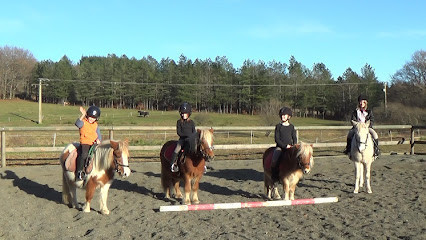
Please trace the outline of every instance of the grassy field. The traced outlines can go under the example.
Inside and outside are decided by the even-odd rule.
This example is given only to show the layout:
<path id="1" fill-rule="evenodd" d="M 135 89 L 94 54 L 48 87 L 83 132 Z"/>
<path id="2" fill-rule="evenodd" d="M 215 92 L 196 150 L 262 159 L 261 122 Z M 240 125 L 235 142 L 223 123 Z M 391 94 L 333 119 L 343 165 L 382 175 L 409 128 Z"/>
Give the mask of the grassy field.
<path id="1" fill-rule="evenodd" d="M 0 116 L 0 127 L 7 127 L 11 126 L 15 127 L 30 126 L 73 126 L 75 121 L 80 115 L 79 106 L 64 106 L 57 104 L 52 104 L 42 103 L 42 124 L 37 124 L 38 120 L 38 103 L 21 100 L 0 100 L 0 108 L 2 113 Z M 99 124 L 103 126 L 175 126 L 179 116 L 177 111 L 150 111 L 149 117 L 138 117 L 138 111 L 135 109 L 120 109 L 102 108 Z M 191 117 L 195 121 L 196 125 L 211 126 L 266 126 L 260 115 L 223 114 L 215 113 L 194 112 Z M 298 118 L 296 117 L 291 120 L 294 125 L 299 126 L 310 126 L 314 125 L 319 126 L 342 125 L 349 124 L 344 122 L 309 118 Z M 279 119 L 277 115 L 277 124 Z"/>
<path id="2" fill-rule="evenodd" d="M 74 122 L 80 115 L 79 106 L 64 106 L 56 104 L 49 104 L 43 103 L 42 107 L 43 119 L 42 124 L 38 124 L 38 103 L 21 100 L 0 100 L 0 127 L 33 127 L 56 126 L 74 126 Z M 150 111 L 149 117 L 138 117 L 137 109 L 111 109 L 103 108 L 99 124 L 105 126 L 175 126 L 179 116 L 177 111 Z M 20 147 L 27 146 L 36 147 L 63 146 L 79 139 L 77 127 L 75 131 L 65 132 L 8 132 L 6 136 L 7 147 Z M 198 126 L 265 126 L 264 116 L 254 115 L 221 114 L 217 113 L 194 112 L 191 117 Z M 128 139 L 131 146 L 144 145 L 160 145 L 169 140 L 178 139 L 175 131 L 165 132 L 145 132 L 121 131 L 114 133 L 114 139 Z M 215 131 L 215 144 L 261 144 L 265 143 L 274 144 L 273 134 L 268 135 L 264 132 L 254 132 L 254 136 L 250 138 L 250 132 L 223 132 Z M 311 143 L 316 142 L 344 142 L 348 131 L 322 131 L 300 131 L 299 140 Z M 348 125 L 347 122 L 295 117 L 290 120 L 296 126 L 329 126 Z M 50 158 L 57 159 L 56 153 L 9 153 L 6 158 L 19 160 L 30 159 Z M 381 140 L 399 139 L 404 138 L 409 139 L 409 131 L 392 131 L 382 130 L 378 132 Z M 255 150 L 251 151 L 241 151 L 237 153 L 230 151 L 218 151 L 218 154 L 222 154 L 228 158 L 243 159 L 253 153 L 261 156 L 262 150 Z M 314 150 L 315 156 L 336 155 L 341 154 L 342 149 L 341 148 L 319 149 Z M 132 155 L 143 160 L 157 159 L 158 152 L 140 152 Z M 383 152 L 388 153 L 392 151 L 405 152 L 410 148 L 406 146 L 383 146 Z M 102 132 L 105 139 L 108 133 Z M 279 119 L 277 115 L 277 124 Z"/>

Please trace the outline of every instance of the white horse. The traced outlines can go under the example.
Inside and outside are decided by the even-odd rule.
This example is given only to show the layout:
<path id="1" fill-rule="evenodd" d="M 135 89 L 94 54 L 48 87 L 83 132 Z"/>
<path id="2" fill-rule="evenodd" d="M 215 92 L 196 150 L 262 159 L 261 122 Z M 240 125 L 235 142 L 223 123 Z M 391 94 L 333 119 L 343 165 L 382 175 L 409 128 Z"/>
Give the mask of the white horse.
<path id="1" fill-rule="evenodd" d="M 367 191 L 368 193 L 372 193 L 370 182 L 370 172 L 372 163 L 374 160 L 373 156 L 374 152 L 373 140 L 368 128 L 370 122 L 368 121 L 365 123 L 361 123 L 359 122 L 355 124 L 355 133 L 352 139 L 351 147 L 351 151 L 349 157 L 354 162 L 355 168 L 355 184 L 354 193 L 358 193 L 360 187 L 363 187 L 364 181 L 364 172 Z"/>
<path id="2" fill-rule="evenodd" d="M 63 202 L 71 207 L 78 207 L 76 192 L 76 187 L 82 188 L 86 188 L 86 201 L 82 210 L 85 212 L 90 212 L 90 203 L 94 195 L 96 188 L 100 187 L 100 209 L 102 214 L 109 214 L 109 211 L 107 207 L 107 201 L 108 191 L 112 183 L 114 175 L 114 172 L 118 172 L 122 177 L 127 177 L 130 175 L 131 171 L 128 165 L 129 154 L 127 141 L 110 141 L 108 140 L 103 142 L 94 149 L 93 167 L 90 173 L 86 177 L 85 181 L 75 182 L 75 162 L 68 164 L 68 161 L 73 160 L 75 161 L 75 157 L 67 160 L 68 156 L 76 154 L 76 146 L 72 144 L 67 145 L 61 154 L 60 160 L 63 171 L 62 198 Z M 73 168 L 69 168 L 69 166 L 74 166 Z"/>

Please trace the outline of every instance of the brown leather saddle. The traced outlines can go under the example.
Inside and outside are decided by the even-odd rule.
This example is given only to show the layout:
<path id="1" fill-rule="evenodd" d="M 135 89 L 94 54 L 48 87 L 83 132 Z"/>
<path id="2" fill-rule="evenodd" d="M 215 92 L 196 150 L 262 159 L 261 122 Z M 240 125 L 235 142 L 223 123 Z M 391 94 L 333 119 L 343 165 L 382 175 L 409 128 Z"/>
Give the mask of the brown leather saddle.
<path id="1" fill-rule="evenodd" d="M 63 154 L 64 166 L 67 171 L 74 172 L 76 171 L 76 163 L 78 156 L 78 149 L 80 145 L 79 143 L 73 143 L 74 148 L 71 149 Z M 93 160 L 92 162 L 93 156 L 93 150 L 95 146 L 94 144 L 89 151 L 89 155 L 88 157 L 85 161 L 84 167 L 83 171 L 84 170 L 86 174 L 90 174 L 93 169 Z"/>

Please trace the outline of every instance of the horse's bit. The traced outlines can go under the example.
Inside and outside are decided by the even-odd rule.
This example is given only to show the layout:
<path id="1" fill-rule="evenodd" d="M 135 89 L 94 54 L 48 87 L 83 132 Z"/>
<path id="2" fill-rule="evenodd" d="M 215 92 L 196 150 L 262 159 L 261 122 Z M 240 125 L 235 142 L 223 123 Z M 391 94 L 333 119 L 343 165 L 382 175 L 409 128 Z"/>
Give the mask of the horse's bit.
<path id="1" fill-rule="evenodd" d="M 115 169 L 116 172 L 119 172 L 119 167 L 129 167 L 129 165 L 124 165 L 123 162 L 122 158 L 122 154 L 119 155 L 121 156 L 116 156 L 115 152 L 114 154 L 113 152 L 114 157 L 114 161 Z M 118 161 L 119 160 L 121 161 Z"/>

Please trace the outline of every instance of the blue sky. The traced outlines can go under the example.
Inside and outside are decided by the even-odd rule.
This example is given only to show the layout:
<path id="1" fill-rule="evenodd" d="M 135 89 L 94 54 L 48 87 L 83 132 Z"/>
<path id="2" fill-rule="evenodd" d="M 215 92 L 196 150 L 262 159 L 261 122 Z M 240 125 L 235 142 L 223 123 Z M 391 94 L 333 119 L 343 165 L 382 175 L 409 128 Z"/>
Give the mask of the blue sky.
<path id="1" fill-rule="evenodd" d="M 391 76 L 408 62 L 415 51 L 426 50 L 426 1 L 421 0 L 399 1 L 388 0 L 384 1 L 348 1 L 344 0 L 334 1 L 303 0 L 283 1 L 214 0 L 208 1 L 145 1 L 141 0 L 99 1 L 52 1 L 48 0 L 32 1 L 14 1 L 2 1 L 2 13 L 0 17 L 0 46 L 12 46 L 29 50 L 38 61 L 45 60 L 59 61 L 65 54 L 76 64 L 82 56 L 105 56 L 109 54 L 124 55 L 138 59 L 149 55 L 160 61 L 163 57 L 178 60 L 181 54 L 192 60 L 210 58 L 214 60 L 216 56 L 224 56 L 238 69 L 246 59 L 268 62 L 273 60 L 285 63 L 293 56 L 311 70 L 314 63 L 324 63 L 331 72 L 335 80 L 349 67 L 361 75 L 361 68 L 367 63 L 373 67 L 379 81 L 389 81 Z"/>

